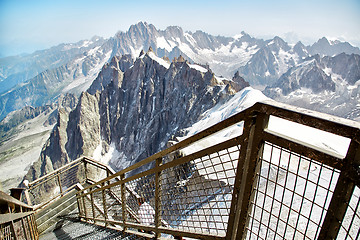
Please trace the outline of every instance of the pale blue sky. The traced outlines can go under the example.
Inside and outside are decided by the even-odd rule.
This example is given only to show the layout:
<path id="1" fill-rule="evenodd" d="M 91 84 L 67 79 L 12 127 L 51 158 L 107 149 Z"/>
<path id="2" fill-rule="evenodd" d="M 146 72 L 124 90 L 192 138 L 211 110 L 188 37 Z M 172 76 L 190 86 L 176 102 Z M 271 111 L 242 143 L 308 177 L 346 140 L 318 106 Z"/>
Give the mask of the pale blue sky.
<path id="1" fill-rule="evenodd" d="M 95 35 L 107 38 L 113 36 L 118 30 L 127 31 L 130 25 L 143 21 L 154 24 L 158 29 L 164 29 L 170 25 L 176 25 L 181 27 L 186 31 L 202 30 L 214 35 L 232 36 L 244 31 L 256 37 L 271 38 L 276 35 L 283 37 L 292 35 L 286 33 L 294 33 L 306 44 L 312 43 L 323 36 L 350 41 L 353 45 L 360 46 L 360 0 L 304 0 L 300 1 L 284 0 L 270 0 L 234 1 L 224 0 L 220 1 L 208 0 L 147 1 L 143 0 L 126 1 L 118 0 L 104 0 L 100 1 L 90 0 L 31 0 L 0 0 L 0 56 L 13 55 L 50 47 L 61 43 L 76 42 L 83 39 L 88 39 Z"/>

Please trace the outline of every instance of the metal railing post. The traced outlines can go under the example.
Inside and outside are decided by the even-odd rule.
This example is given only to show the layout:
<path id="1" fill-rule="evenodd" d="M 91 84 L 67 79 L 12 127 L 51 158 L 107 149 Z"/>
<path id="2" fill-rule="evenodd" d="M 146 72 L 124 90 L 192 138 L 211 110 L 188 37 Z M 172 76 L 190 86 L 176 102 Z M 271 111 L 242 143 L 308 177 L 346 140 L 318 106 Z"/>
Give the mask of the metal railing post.
<path id="1" fill-rule="evenodd" d="M 16 240 L 17 240 L 17 237 L 14 226 L 14 222 L 12 220 L 10 223 L 10 229 L 13 236 L 13 239 Z"/>
<path id="2" fill-rule="evenodd" d="M 38 229 L 36 225 L 36 222 L 35 215 L 34 214 L 30 215 L 30 216 L 32 224 L 31 225 L 34 233 L 35 239 L 38 239 L 39 235 Z"/>
<path id="3" fill-rule="evenodd" d="M 263 113 L 259 113 L 244 123 L 244 132 L 245 136 L 244 143 L 248 143 L 244 146 L 241 146 L 237 171 L 234 189 L 233 197 L 230 210 L 229 223 L 227 231 L 226 239 L 244 239 L 244 233 L 247 223 L 247 217 L 252 190 L 253 183 L 256 176 L 256 164 L 258 157 L 258 155 L 263 145 L 261 138 L 261 133 L 268 125 L 269 116 Z"/>
<path id="4" fill-rule="evenodd" d="M 107 211 L 106 200 L 105 189 L 103 189 L 100 191 L 102 192 L 103 208 L 104 212 L 105 226 L 108 226 L 108 222 L 107 219 L 108 221 Z M 103 188 L 104 187 L 105 183 L 102 183 L 101 186 Z"/>
<path id="5" fill-rule="evenodd" d="M 355 181 L 349 178 L 350 173 L 353 166 L 360 166 L 360 144 L 354 141 L 351 141 L 347 155 L 345 158 L 343 169 L 342 169 L 333 194 L 332 198 L 319 235 L 318 239 L 336 239 L 340 229 L 343 220 L 355 187 Z"/>
<path id="6" fill-rule="evenodd" d="M 92 210 L 93 218 L 94 224 L 95 222 L 96 215 L 95 212 L 94 200 L 93 195 L 92 188 L 89 189 L 90 193 L 90 197 Z"/>
<path id="7" fill-rule="evenodd" d="M 161 166 L 162 162 L 162 158 L 157 158 L 156 161 L 156 165 L 155 184 L 155 238 L 158 238 L 160 234 L 159 233 L 158 229 L 161 223 L 160 209 L 161 201 L 160 196 L 161 192 L 161 188 L 160 184 L 161 180 L 161 171 L 157 169 Z"/>
<path id="8" fill-rule="evenodd" d="M 85 196 L 82 196 L 84 213 L 86 223 L 88 221 L 87 214 L 86 206 L 85 201 Z M 82 193 L 85 194 L 85 192 Z"/>
<path id="9" fill-rule="evenodd" d="M 28 238 L 25 226 L 23 217 L 21 217 L 19 221 L 21 221 L 22 228 L 24 235 L 25 239 L 29 239 Z"/>
<path id="10" fill-rule="evenodd" d="M 60 174 L 58 174 L 57 177 L 58 182 L 61 195 L 62 197 L 63 194 L 61 182 L 60 178 Z"/>
<path id="11" fill-rule="evenodd" d="M 24 194 L 28 205 L 31 206 L 32 206 L 32 202 L 30 198 L 29 191 L 29 190 L 27 187 L 24 191 Z"/>
<path id="12" fill-rule="evenodd" d="M 86 183 L 89 179 L 88 178 L 87 170 L 88 172 L 87 164 L 88 164 L 86 160 L 86 159 L 83 160 L 84 164 L 84 168 L 85 180 Z"/>
<path id="13" fill-rule="evenodd" d="M 126 211 L 127 211 L 126 202 L 126 198 L 125 194 L 126 192 L 124 180 L 125 176 L 125 174 L 121 174 L 123 175 L 120 175 L 121 185 L 121 198 L 122 210 L 123 226 L 125 232 L 127 228 L 126 225 L 127 216 Z"/>

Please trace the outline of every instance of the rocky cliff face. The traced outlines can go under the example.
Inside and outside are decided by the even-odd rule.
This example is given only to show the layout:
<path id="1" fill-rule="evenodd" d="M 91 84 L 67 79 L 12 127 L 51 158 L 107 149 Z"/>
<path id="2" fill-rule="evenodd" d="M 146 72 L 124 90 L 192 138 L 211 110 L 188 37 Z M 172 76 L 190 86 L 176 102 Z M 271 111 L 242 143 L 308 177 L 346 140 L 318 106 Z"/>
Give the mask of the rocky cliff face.
<path id="1" fill-rule="evenodd" d="M 13 112 L 0 122 L 0 131 L 1 135 L 0 140 L 0 190 L 5 191 L 12 187 L 17 187 L 26 173 L 29 171 L 30 167 L 39 157 L 42 150 L 42 147 L 47 141 L 57 120 L 58 114 L 68 114 L 71 110 L 75 108 L 77 101 L 77 97 L 71 94 L 67 94 L 59 97 L 58 101 L 50 105 L 35 108 L 33 107 L 26 107 L 20 110 Z"/>
<path id="2" fill-rule="evenodd" d="M 108 163 L 117 170 L 123 168 L 157 152 L 164 148 L 169 140 L 180 130 L 193 124 L 204 111 L 227 99 L 244 86 L 249 85 L 237 74 L 233 79 L 217 78 L 212 71 L 199 65 L 191 64 L 181 58 L 171 63 L 155 55 L 150 48 L 146 54 L 142 53 L 136 60 L 133 65 L 123 73 L 119 65 L 122 58 L 114 57 L 110 64 L 106 65 L 98 77 L 98 83 L 94 83 L 92 87 L 81 95 L 77 106 L 69 115 L 60 112 L 58 122 L 42 152 L 40 160 L 30 170 L 26 178 L 33 179 L 82 155 L 92 156 L 97 151 L 101 157 L 112 151 L 113 156 Z M 109 84 L 104 86 L 108 80 L 106 76 L 112 79 Z"/>
<path id="3" fill-rule="evenodd" d="M 360 55 L 354 54 L 347 54 L 343 53 L 333 57 L 316 55 L 312 57 L 307 58 L 301 63 L 291 68 L 284 74 L 283 74 L 274 85 L 265 89 L 264 94 L 276 100 L 299 106 L 348 118 L 354 119 L 358 119 L 360 110 L 358 105 L 360 94 Z"/>

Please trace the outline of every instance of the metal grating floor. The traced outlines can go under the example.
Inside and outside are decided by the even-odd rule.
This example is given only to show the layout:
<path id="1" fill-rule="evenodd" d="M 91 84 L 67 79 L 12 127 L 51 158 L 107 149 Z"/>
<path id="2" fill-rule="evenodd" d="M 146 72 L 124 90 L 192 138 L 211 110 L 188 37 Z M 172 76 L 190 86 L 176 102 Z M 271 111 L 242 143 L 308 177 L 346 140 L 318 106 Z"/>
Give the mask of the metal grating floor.
<path id="1" fill-rule="evenodd" d="M 78 213 L 74 214 L 71 214 L 59 217 L 59 221 L 54 229 L 51 231 L 46 232 L 40 235 L 40 240 L 51 240 L 55 239 L 64 240 L 71 239 L 84 240 L 89 239 L 106 240 L 110 239 L 123 240 L 130 240 L 141 239 L 137 236 L 124 234 L 122 232 L 87 223 L 79 221 L 77 217 Z"/>

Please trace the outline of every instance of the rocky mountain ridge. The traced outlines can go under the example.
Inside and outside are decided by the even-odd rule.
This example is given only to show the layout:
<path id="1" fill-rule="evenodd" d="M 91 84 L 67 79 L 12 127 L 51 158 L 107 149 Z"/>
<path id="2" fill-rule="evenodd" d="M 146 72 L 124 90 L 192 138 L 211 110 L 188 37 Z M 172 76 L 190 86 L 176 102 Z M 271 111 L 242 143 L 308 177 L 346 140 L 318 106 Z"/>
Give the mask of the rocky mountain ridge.
<path id="1" fill-rule="evenodd" d="M 351 119 L 359 119 L 360 115 L 360 106 L 359 102 L 360 96 L 360 55 L 356 54 L 347 54 L 343 53 L 332 57 L 316 55 L 305 59 L 303 62 L 291 68 L 278 79 L 278 81 L 264 90 L 264 94 L 273 99 L 295 105 Z"/>
<path id="2" fill-rule="evenodd" d="M 90 86 L 105 63 L 110 61 L 115 56 L 122 56 L 129 54 L 133 60 L 139 55 L 141 50 L 151 47 L 156 55 L 160 57 L 176 58 L 181 55 L 190 62 L 194 62 L 209 66 L 217 75 L 231 78 L 237 70 L 253 86 L 257 86 L 261 89 L 272 84 L 285 72 L 299 63 L 305 58 L 315 54 L 332 56 L 344 52 L 349 54 L 354 53 L 360 53 L 359 48 L 354 47 L 347 43 L 339 42 L 330 42 L 324 38 L 311 46 L 305 46 L 300 42 L 293 46 L 278 37 L 268 40 L 254 38 L 244 32 L 234 37 L 214 36 L 201 31 L 191 32 L 185 32 L 182 28 L 175 26 L 168 27 L 164 30 L 159 30 L 153 25 L 143 21 L 131 26 L 127 32 L 118 32 L 113 38 L 103 39 L 96 37 L 90 40 L 81 41 L 75 44 L 64 44 L 23 57 L 0 58 L 0 83 L 1 87 L 0 104 L 0 120 L 9 112 L 30 105 L 35 107 L 51 103 L 62 93 L 70 92 L 79 94 Z"/>
<path id="3" fill-rule="evenodd" d="M 239 90 L 249 85 L 238 74 L 234 76 L 233 80 L 217 77 L 211 70 L 189 62 L 180 57 L 171 63 L 159 57 L 151 49 L 146 53 L 142 53 L 135 61 L 133 65 L 124 72 L 119 68 L 124 57 L 114 57 L 102 70 L 97 78 L 87 92 L 82 93 L 75 109 L 69 114 L 60 112 L 57 124 L 54 128 L 49 139 L 43 148 L 40 158 L 29 171 L 25 178 L 32 180 L 82 155 L 92 156 L 97 153 L 103 156 L 111 151 L 113 158 L 109 159 L 108 164 L 117 170 L 124 168 L 164 148 L 169 140 L 180 130 L 190 126 L 196 121 L 203 112 L 217 104 L 225 101 Z M 113 77 L 106 86 L 105 76 Z"/>
<path id="4" fill-rule="evenodd" d="M 57 118 L 59 112 L 69 112 L 76 106 L 77 98 L 71 94 L 67 94 L 59 97 L 56 103 L 35 108 L 31 107 L 27 107 L 13 112 L 0 122 L 0 131 L 1 135 L 0 142 L 0 191 L 6 191 L 12 187 L 16 187 L 21 181 L 24 176 L 28 171 L 33 163 L 39 158 L 42 148 L 42 147 L 49 137 L 56 122 Z"/>

